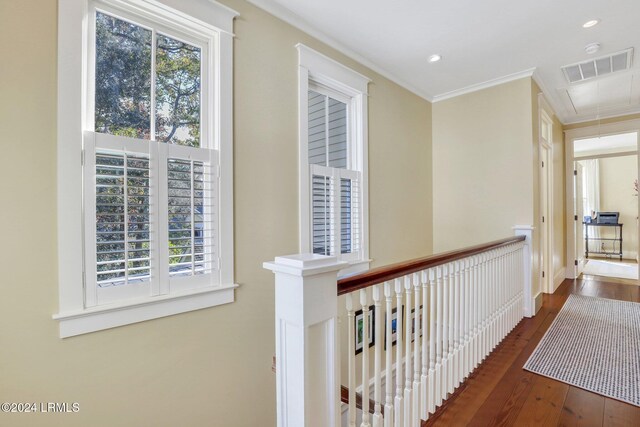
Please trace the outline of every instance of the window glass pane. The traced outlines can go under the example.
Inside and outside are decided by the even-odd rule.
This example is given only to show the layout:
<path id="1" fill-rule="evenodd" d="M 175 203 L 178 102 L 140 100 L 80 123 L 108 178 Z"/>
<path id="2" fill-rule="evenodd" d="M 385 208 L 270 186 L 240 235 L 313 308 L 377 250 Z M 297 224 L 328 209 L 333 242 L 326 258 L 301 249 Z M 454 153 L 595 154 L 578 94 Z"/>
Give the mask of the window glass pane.
<path id="1" fill-rule="evenodd" d="M 327 97 L 309 89 L 308 94 L 308 133 L 309 155 L 309 164 L 313 164 L 326 166 L 326 114 Z"/>
<path id="2" fill-rule="evenodd" d="M 328 110 L 329 118 L 329 133 L 328 138 L 329 166 L 337 168 L 347 168 L 347 107 L 345 103 L 329 98 L 329 106 Z"/>
<path id="3" fill-rule="evenodd" d="M 95 130 L 99 132 L 145 139 L 150 139 L 151 58 L 151 31 L 97 11 L 96 18 L 96 58 L 95 81 Z"/>
<path id="4" fill-rule="evenodd" d="M 156 139 L 163 142 L 196 147 L 200 147 L 201 73 L 201 49 L 158 33 L 157 38 L 156 65 Z"/>
<path id="5" fill-rule="evenodd" d="M 309 163 L 324 166 L 347 168 L 347 129 L 347 104 L 309 89 L 308 94 L 308 137 Z"/>
<path id="6" fill-rule="evenodd" d="M 151 233 L 150 229 L 149 158 L 122 154 L 96 153 L 96 239 L 97 261 L 97 285 L 102 288 L 149 280 L 150 276 L 150 251 Z"/>

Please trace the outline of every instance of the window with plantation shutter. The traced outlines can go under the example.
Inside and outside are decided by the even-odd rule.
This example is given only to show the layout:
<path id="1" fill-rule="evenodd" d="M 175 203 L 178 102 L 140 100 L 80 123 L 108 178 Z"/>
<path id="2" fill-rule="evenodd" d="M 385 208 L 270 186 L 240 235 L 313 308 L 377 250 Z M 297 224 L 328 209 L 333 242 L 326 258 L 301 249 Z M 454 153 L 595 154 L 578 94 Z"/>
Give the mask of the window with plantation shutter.
<path id="1" fill-rule="evenodd" d="M 301 224 L 301 250 L 323 255 L 335 256 L 350 263 L 344 274 L 368 269 L 367 217 L 366 120 L 366 88 L 368 79 L 302 45 L 298 45 L 300 61 L 300 93 L 305 95 L 300 98 L 300 126 Z"/>
<path id="2" fill-rule="evenodd" d="M 61 220 L 62 241 L 75 255 L 79 246 L 82 251 L 82 283 L 61 282 L 61 313 L 53 317 L 61 320 L 61 336 L 68 336 L 231 302 L 234 298 L 233 263 L 231 122 L 232 22 L 237 13 L 216 3 L 191 0 L 173 4 L 176 9 L 151 1 L 122 2 L 118 0 L 60 0 L 61 49 L 66 58 L 87 58 L 86 68 L 61 73 L 60 84 L 86 95 L 86 116 L 76 117 L 67 112 L 78 112 L 74 95 L 61 90 L 61 103 L 70 107 L 61 110 L 63 132 L 68 143 L 80 148 L 82 161 L 82 219 L 80 232 Z M 59 190 L 64 204 L 72 200 L 73 176 L 61 169 Z M 64 147 L 59 151 L 62 164 L 77 171 L 72 151 Z M 75 274 L 61 261 L 61 276 L 72 278 Z M 64 44 L 81 35 L 82 43 Z M 79 85 L 70 76 L 83 76 Z"/>

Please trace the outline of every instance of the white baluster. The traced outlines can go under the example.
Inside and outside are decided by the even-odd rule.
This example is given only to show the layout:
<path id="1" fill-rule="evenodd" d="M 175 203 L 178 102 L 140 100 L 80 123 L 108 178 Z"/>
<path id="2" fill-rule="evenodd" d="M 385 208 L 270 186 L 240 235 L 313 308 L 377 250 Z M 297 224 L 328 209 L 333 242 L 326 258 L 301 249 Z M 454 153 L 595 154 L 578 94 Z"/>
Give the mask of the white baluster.
<path id="1" fill-rule="evenodd" d="M 385 406 L 384 427 L 393 427 L 393 381 L 392 358 L 392 306 L 393 300 L 391 282 L 384 282 L 384 292 L 386 304 L 385 317 L 386 321 L 385 336 L 386 343 L 385 354 L 385 370 L 386 374 L 385 379 L 385 385 L 386 395 Z"/>
<path id="2" fill-rule="evenodd" d="M 351 292 L 346 295 L 346 304 L 348 324 L 347 328 L 348 330 L 348 397 L 349 401 L 348 406 L 348 419 L 349 427 L 355 427 L 356 423 L 356 405 L 355 392 L 356 388 L 355 371 L 355 319 L 353 307 L 353 297 Z"/>
<path id="3" fill-rule="evenodd" d="M 449 263 L 442 266 L 442 321 L 441 325 L 442 333 L 442 354 L 441 352 L 442 361 L 441 392 L 440 390 L 441 399 L 445 400 L 447 395 L 448 387 L 449 357 L 448 350 L 448 340 L 449 336 L 448 332 L 449 326 L 449 307 L 450 285 Z"/>
<path id="4" fill-rule="evenodd" d="M 481 348 L 480 361 L 484 360 L 487 354 L 487 328 L 488 306 L 488 293 L 487 289 L 489 280 L 488 279 L 488 268 L 487 254 L 483 253 L 481 256 L 481 272 L 480 303 L 482 324 L 481 327 Z"/>
<path id="5" fill-rule="evenodd" d="M 472 366 L 474 370 L 477 367 L 479 362 L 479 341 L 480 319 L 480 305 L 479 292 L 480 282 L 479 257 L 474 256 L 473 273 L 473 297 L 472 308 L 474 320 L 473 323 L 473 361 Z"/>
<path id="6" fill-rule="evenodd" d="M 453 393 L 455 387 L 454 382 L 454 371 L 455 367 L 454 356 L 454 331 L 455 323 L 454 318 L 455 292 L 455 263 L 453 262 L 448 264 L 449 269 L 448 292 L 448 317 L 447 326 L 448 344 L 447 357 L 448 361 L 447 378 L 447 386 L 445 396 L 446 398 L 446 393 Z"/>
<path id="7" fill-rule="evenodd" d="M 382 319 L 381 306 L 381 285 L 374 285 L 372 291 L 375 310 L 374 315 L 374 348 L 375 352 L 374 361 L 374 397 L 375 405 L 374 414 L 372 420 L 373 427 L 382 427 L 381 398 L 381 374 L 382 342 L 381 323 Z"/>
<path id="8" fill-rule="evenodd" d="M 422 338 L 422 365 L 420 394 L 421 412 L 421 419 L 427 420 L 429 414 L 428 405 L 429 398 L 428 391 L 429 350 L 429 317 L 430 313 L 429 304 L 429 289 L 428 270 L 423 270 L 420 274 L 422 289 L 422 303 L 423 307 L 422 326 L 423 335 Z"/>
<path id="9" fill-rule="evenodd" d="M 471 258 L 466 258 L 464 261 L 464 284 L 463 282 L 464 307 L 463 311 L 464 329 L 463 364 L 464 365 L 463 372 L 464 379 L 466 378 L 470 372 L 471 368 L 470 357 L 471 359 L 470 342 L 471 309 L 470 304 L 471 298 L 470 294 L 471 290 Z"/>
<path id="10" fill-rule="evenodd" d="M 504 298 L 503 285 L 504 287 L 504 279 L 508 266 L 505 262 L 509 248 L 506 248 L 500 251 L 500 256 L 497 262 L 497 269 L 496 273 L 497 285 L 496 292 L 498 304 L 497 303 L 498 310 L 497 331 L 499 338 L 499 342 L 506 335 L 503 331 L 504 318 L 506 315 L 506 301 Z"/>
<path id="11" fill-rule="evenodd" d="M 465 330 L 464 327 L 467 316 L 466 307 L 466 289 L 465 291 L 466 282 L 467 260 L 463 258 L 460 262 L 460 326 L 460 333 L 459 344 L 460 352 L 458 356 L 458 374 L 459 382 L 462 382 L 467 374 L 466 370 L 466 361 L 465 363 L 466 349 L 464 339 L 464 334 Z"/>
<path id="12" fill-rule="evenodd" d="M 509 302 L 506 290 L 507 278 L 510 273 L 511 266 L 509 262 L 510 253 L 511 255 L 513 248 L 511 245 L 508 249 L 503 252 L 501 259 L 499 279 L 499 298 L 501 302 L 502 310 L 501 308 L 500 327 L 500 336 L 505 337 L 510 329 L 507 325 L 508 317 L 508 306 Z"/>
<path id="13" fill-rule="evenodd" d="M 412 391 L 413 395 L 412 408 L 412 426 L 419 427 L 420 425 L 420 401 L 421 397 L 420 392 L 421 362 L 421 348 L 420 344 L 422 329 L 422 322 L 420 321 L 422 316 L 420 295 L 421 285 L 419 272 L 412 275 L 414 291 L 414 310 L 413 323 L 414 333 L 413 368 L 413 384 Z"/>
<path id="14" fill-rule="evenodd" d="M 403 398 L 403 377 L 402 360 L 403 362 L 402 346 L 403 340 L 402 335 L 403 315 L 402 311 L 403 305 L 403 287 L 401 279 L 395 279 L 394 283 L 397 302 L 396 305 L 396 338 L 396 392 L 394 406 L 394 417 L 395 427 L 403 427 L 404 425 L 403 411 L 404 407 Z"/>
<path id="15" fill-rule="evenodd" d="M 433 268 L 429 270 L 429 303 L 430 307 L 429 314 L 429 368 L 428 380 L 429 384 L 428 391 L 428 412 L 433 413 L 435 412 L 435 403 L 436 399 L 435 395 L 436 384 L 435 380 L 436 364 L 436 333 L 437 311 L 436 305 L 437 295 L 436 297 L 437 288 L 436 283 L 437 269 Z"/>
<path id="16" fill-rule="evenodd" d="M 489 291 L 488 295 L 489 313 L 489 326 L 488 353 L 491 353 L 495 345 L 496 333 L 495 329 L 496 321 L 496 300 L 495 296 L 496 282 L 495 274 L 496 262 L 496 250 L 489 251 L 489 285 L 488 283 Z"/>
<path id="17" fill-rule="evenodd" d="M 489 254 L 489 325 L 489 342 L 488 353 L 491 353 L 495 345 L 497 335 L 495 330 L 496 320 L 496 294 L 495 296 L 496 284 L 495 270 L 496 268 L 496 258 L 497 254 L 496 251 L 490 251 Z"/>
<path id="18" fill-rule="evenodd" d="M 411 277 L 408 275 L 404 277 L 405 296 L 405 327 L 404 331 L 405 335 L 405 362 L 404 360 L 405 376 L 404 403 L 404 425 L 407 427 L 411 426 L 412 414 L 411 408 L 412 400 L 412 359 L 411 348 L 412 326 L 412 315 L 411 311 L 412 307 L 412 294 Z"/>
<path id="19" fill-rule="evenodd" d="M 361 427 L 370 427 L 369 398 L 369 380 L 370 376 L 369 359 L 369 344 L 368 346 L 371 331 L 369 329 L 369 306 L 367 289 L 362 289 L 360 292 L 360 303 L 362 308 L 363 316 L 362 369 L 362 418 Z"/>
<path id="20" fill-rule="evenodd" d="M 494 349 L 503 337 L 501 329 L 501 322 L 503 310 L 503 305 L 501 299 L 501 275 L 503 266 L 502 264 L 504 252 L 505 250 L 502 248 L 496 251 L 496 257 L 494 260 L 494 274 L 493 272 L 494 280 L 494 308 L 495 312 L 494 319 L 494 334 L 495 340 L 493 345 Z"/>
<path id="21" fill-rule="evenodd" d="M 437 273 L 436 284 L 436 295 L 437 301 L 436 306 L 436 376 L 435 380 L 436 386 L 435 392 L 436 406 L 440 406 L 442 402 L 442 345 L 443 307 L 443 271 L 441 265 L 436 268 Z"/>
<path id="22" fill-rule="evenodd" d="M 461 304 L 460 275 L 460 262 L 457 261 L 453 263 L 454 265 L 454 308 L 453 337 L 453 375 L 452 388 L 451 392 L 461 383 L 460 369 L 460 361 L 459 357 L 460 351 L 460 326 Z"/>

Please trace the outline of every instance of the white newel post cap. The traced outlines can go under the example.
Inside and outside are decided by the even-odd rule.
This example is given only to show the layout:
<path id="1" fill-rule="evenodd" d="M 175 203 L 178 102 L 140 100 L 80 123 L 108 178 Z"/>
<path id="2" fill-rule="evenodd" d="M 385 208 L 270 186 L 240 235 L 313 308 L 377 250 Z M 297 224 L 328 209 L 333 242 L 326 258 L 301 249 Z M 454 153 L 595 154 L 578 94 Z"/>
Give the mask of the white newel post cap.
<path id="1" fill-rule="evenodd" d="M 263 267 L 276 273 L 283 273 L 295 276 L 307 276 L 320 274 L 334 271 L 338 271 L 344 268 L 348 263 L 339 260 L 334 256 L 328 256 L 310 253 L 299 254 L 275 257 L 274 262 L 264 262 Z"/>

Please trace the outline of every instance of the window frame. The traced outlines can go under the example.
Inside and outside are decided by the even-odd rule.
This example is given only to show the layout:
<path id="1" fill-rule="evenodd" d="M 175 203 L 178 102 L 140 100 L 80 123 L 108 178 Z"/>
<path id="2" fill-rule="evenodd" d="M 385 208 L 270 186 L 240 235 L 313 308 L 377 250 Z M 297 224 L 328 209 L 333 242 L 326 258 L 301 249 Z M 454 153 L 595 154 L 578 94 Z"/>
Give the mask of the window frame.
<path id="1" fill-rule="evenodd" d="M 58 0 L 58 96 L 57 163 L 58 263 L 59 309 L 52 317 L 59 321 L 59 331 L 62 338 L 233 302 L 234 298 L 233 243 L 232 75 L 233 67 L 233 22 L 237 12 L 214 1 L 201 2 L 192 0 Z M 94 50 L 91 42 L 95 25 L 88 17 L 98 4 L 99 9 L 127 20 L 134 16 L 152 20 L 161 26 L 173 29 L 162 34 L 212 34 L 209 44 L 209 88 L 202 87 L 201 125 L 203 120 L 209 120 L 211 132 L 206 138 L 218 152 L 219 176 L 219 234 L 220 284 L 213 289 L 191 290 L 89 307 L 86 303 L 85 258 L 85 227 L 96 225 L 84 223 L 83 178 L 85 166 L 84 131 L 93 131 L 93 73 L 90 66 Z M 151 119 L 155 121 L 155 111 L 151 111 Z M 205 141 L 205 135 L 201 135 L 201 141 Z"/>
<path id="2" fill-rule="evenodd" d="M 332 97 L 337 100 L 347 103 L 348 130 L 349 134 L 347 149 L 348 154 L 347 171 L 355 171 L 361 174 L 360 193 L 360 214 L 361 236 L 359 256 L 349 256 L 350 254 L 341 254 L 338 247 L 335 254 L 336 258 L 349 262 L 348 266 L 339 272 L 341 276 L 366 271 L 370 266 L 368 227 L 368 132 L 367 107 L 369 78 L 300 43 L 296 45 L 298 52 L 298 75 L 299 171 L 299 252 L 313 252 L 312 244 L 311 227 L 312 223 L 311 194 L 311 168 L 308 155 L 308 91 L 312 90 Z M 334 226 L 339 228 L 339 223 Z"/>

